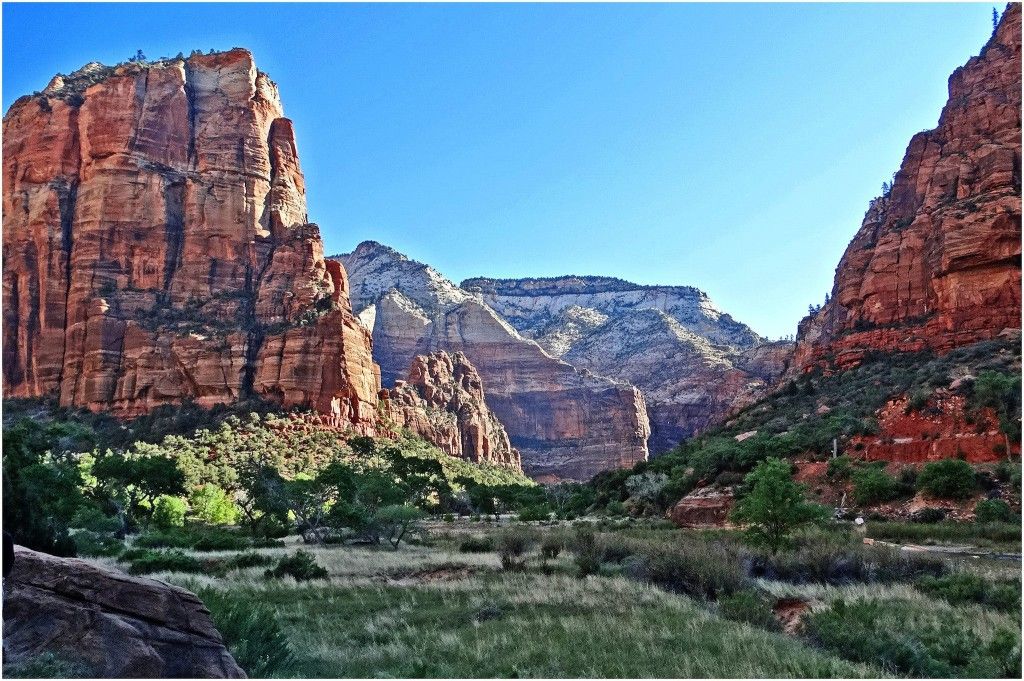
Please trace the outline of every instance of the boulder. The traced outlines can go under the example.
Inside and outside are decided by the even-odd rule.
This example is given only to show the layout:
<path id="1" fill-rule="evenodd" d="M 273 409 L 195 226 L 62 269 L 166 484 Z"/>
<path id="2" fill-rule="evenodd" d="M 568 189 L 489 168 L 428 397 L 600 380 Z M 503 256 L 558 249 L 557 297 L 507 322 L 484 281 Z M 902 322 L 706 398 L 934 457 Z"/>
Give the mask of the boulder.
<path id="1" fill-rule="evenodd" d="M 5 663 L 18 663 L 47 652 L 87 668 L 97 677 L 130 678 L 245 678 L 245 674 L 227 650 L 203 603 L 191 591 L 156 580 L 135 577 L 79 559 L 60 558 L 16 546 L 13 570 L 4 583 L 3 616 L 3 643 Z"/>

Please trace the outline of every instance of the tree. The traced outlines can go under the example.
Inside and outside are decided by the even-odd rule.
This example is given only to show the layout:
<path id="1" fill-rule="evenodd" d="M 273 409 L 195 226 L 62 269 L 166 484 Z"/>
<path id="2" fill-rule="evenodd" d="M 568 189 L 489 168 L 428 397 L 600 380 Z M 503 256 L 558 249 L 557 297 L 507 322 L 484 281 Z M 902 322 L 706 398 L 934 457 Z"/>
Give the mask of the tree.
<path id="1" fill-rule="evenodd" d="M 993 7 L 992 10 L 993 36 L 998 29 L 999 17 L 999 13 L 996 7 Z"/>
<path id="2" fill-rule="evenodd" d="M 774 553 L 788 545 L 793 531 L 803 526 L 824 520 L 828 513 L 822 506 L 805 501 L 803 487 L 792 480 L 789 462 L 775 458 L 768 458 L 761 462 L 745 477 L 745 484 L 749 491 L 737 504 L 732 514 L 734 519 L 748 526 L 746 532 L 748 539 L 753 543 L 766 545 Z"/>
<path id="3" fill-rule="evenodd" d="M 151 517 L 155 500 L 162 495 L 180 496 L 185 494 L 185 476 L 174 460 L 158 455 L 146 455 L 131 457 L 118 453 L 113 453 L 109 451 L 95 462 L 92 472 L 104 491 L 111 499 L 122 503 L 129 520 L 134 523 L 141 519 L 147 523 Z"/>
<path id="4" fill-rule="evenodd" d="M 973 384 L 970 402 L 975 409 L 990 408 L 995 411 L 999 421 L 1000 430 L 1004 436 L 1008 457 L 1010 453 L 1010 443 L 1021 441 L 1021 394 L 1022 380 L 1020 374 L 1003 373 L 989 370 L 980 372 Z"/>
<path id="5" fill-rule="evenodd" d="M 425 516 L 424 512 L 417 507 L 402 504 L 386 506 L 378 510 L 372 518 L 372 522 L 376 527 L 379 535 L 385 537 L 396 551 L 401 541 L 409 532 L 415 528 L 417 522 Z"/>
<path id="6" fill-rule="evenodd" d="M 81 503 L 81 477 L 76 464 L 61 452 L 55 452 L 61 433 L 28 419 L 24 419 L 13 427 L 4 429 L 2 439 L 3 505 L 3 530 L 11 534 L 14 542 L 33 549 L 57 555 L 74 556 L 76 551 L 74 542 L 68 532 L 68 525 Z"/>

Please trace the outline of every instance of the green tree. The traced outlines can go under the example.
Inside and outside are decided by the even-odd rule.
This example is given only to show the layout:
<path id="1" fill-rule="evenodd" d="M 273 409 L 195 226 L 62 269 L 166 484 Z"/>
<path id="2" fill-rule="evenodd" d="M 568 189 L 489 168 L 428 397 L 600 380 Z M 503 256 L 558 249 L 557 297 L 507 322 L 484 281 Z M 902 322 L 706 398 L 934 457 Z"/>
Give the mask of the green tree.
<path id="1" fill-rule="evenodd" d="M 239 508 L 228 493 L 215 484 L 204 484 L 193 490 L 189 500 L 193 515 L 197 518 L 211 524 L 231 525 L 237 523 L 241 512 Z"/>
<path id="2" fill-rule="evenodd" d="M 153 502 L 152 523 L 161 530 L 167 530 L 184 526 L 184 522 L 188 507 L 184 500 L 175 496 L 161 495 Z"/>
<path id="3" fill-rule="evenodd" d="M 162 495 L 179 496 L 185 494 L 185 476 L 172 459 L 157 454 L 137 456 L 109 452 L 97 460 L 93 466 L 92 472 L 103 490 L 111 499 L 123 504 L 124 511 L 132 522 L 143 521 L 149 523 L 156 499 Z"/>
<path id="4" fill-rule="evenodd" d="M 59 445 L 60 431 L 46 428 L 27 418 L 12 427 L 4 429 L 2 438 L 3 508 L 3 527 L 18 544 L 37 550 L 58 555 L 75 555 L 75 545 L 68 532 L 68 525 L 81 504 L 81 476 L 76 464 L 65 452 L 56 451 Z"/>
<path id="5" fill-rule="evenodd" d="M 405 505 L 390 505 L 380 509 L 374 514 L 372 522 L 376 527 L 379 534 L 386 539 L 396 551 L 402 540 L 411 531 L 415 529 L 416 525 L 425 515 L 423 511 L 413 506 Z"/>
<path id="6" fill-rule="evenodd" d="M 800 527 L 824 520 L 828 512 L 821 506 L 805 501 L 803 486 L 793 481 L 789 462 L 775 458 L 768 458 L 761 462 L 745 477 L 745 484 L 749 491 L 737 504 L 732 515 L 735 520 L 747 525 L 746 535 L 751 542 L 767 546 L 774 553 L 788 545 L 793 531 Z"/>

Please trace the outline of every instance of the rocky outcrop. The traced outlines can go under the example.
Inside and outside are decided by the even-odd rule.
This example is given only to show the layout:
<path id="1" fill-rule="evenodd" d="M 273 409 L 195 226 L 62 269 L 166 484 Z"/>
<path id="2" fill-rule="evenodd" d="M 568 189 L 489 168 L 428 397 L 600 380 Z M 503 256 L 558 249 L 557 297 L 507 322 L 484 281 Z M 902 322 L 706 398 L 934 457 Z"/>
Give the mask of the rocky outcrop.
<path id="1" fill-rule="evenodd" d="M 1005 329 L 1021 328 L 1021 6 L 1010 3 L 988 45 L 949 78 L 949 98 L 936 128 L 913 136 L 889 194 L 873 201 L 861 227 L 839 263 L 830 302 L 800 324 L 794 367 L 800 371 L 819 366 L 847 367 L 858 364 L 868 351 L 941 351 L 995 337 Z"/>
<path id="2" fill-rule="evenodd" d="M 681 527 L 688 528 L 698 528 L 721 527 L 728 525 L 729 516 L 734 506 L 734 495 L 731 489 L 709 486 L 695 490 L 683 498 L 668 510 L 667 516 L 672 522 Z"/>
<path id="3" fill-rule="evenodd" d="M 637 386 L 644 395 L 651 423 L 650 451 L 655 454 L 667 450 L 762 396 L 787 367 L 793 344 L 783 342 L 771 343 L 718 309 L 702 290 L 683 286 L 644 286 L 613 278 L 568 276 L 542 279 L 499 280 L 479 278 L 463 281 L 462 289 L 477 294 L 522 334 L 535 340 L 552 355 L 589 371 Z"/>
<path id="4" fill-rule="evenodd" d="M 284 117 L 276 85 L 257 69 L 249 52 L 237 48 L 228 52 L 113 67 L 91 64 L 70 76 L 57 76 L 43 92 L 17 100 L 3 121 L 3 372 L 5 396 L 58 396 L 61 403 L 130 416 L 190 398 L 204 407 L 255 395 L 288 406 L 309 405 L 338 423 L 368 429 L 374 416 L 379 379 L 371 358 L 370 337 L 351 313 L 343 268 L 324 259 L 318 227 L 307 223 L 304 186 L 291 122 Z"/>
<path id="5" fill-rule="evenodd" d="M 406 381 L 397 381 L 394 388 L 381 391 L 387 417 L 397 428 L 404 428 L 433 443 L 448 454 L 477 463 L 484 463 L 521 470 L 520 454 L 511 445 L 504 427 L 486 404 L 482 378 L 463 353 L 450 354 L 439 351 L 428 355 L 418 355 L 413 359 Z"/>
<path id="6" fill-rule="evenodd" d="M 4 581 L 3 618 L 3 641 L 5 664 L 22 662 L 48 652 L 88 670 L 89 675 L 101 678 L 245 678 L 245 674 L 227 650 L 203 603 L 190 591 L 155 580 L 134 577 L 78 559 L 59 558 L 17 546 L 11 574 Z"/>
<path id="7" fill-rule="evenodd" d="M 602 470 L 629 466 L 646 458 L 649 424 L 642 394 L 631 385 L 595 375 L 552 356 L 534 341 L 525 337 L 480 298 L 460 288 L 429 267 L 375 242 L 365 242 L 348 254 L 337 256 L 350 275 L 352 305 L 368 328 L 373 329 L 374 353 L 386 384 L 402 379 L 414 356 L 441 350 L 451 353 L 462 352 L 477 369 L 487 388 L 487 403 L 507 430 L 512 443 L 521 453 L 524 473 L 540 479 L 585 479 Z"/>

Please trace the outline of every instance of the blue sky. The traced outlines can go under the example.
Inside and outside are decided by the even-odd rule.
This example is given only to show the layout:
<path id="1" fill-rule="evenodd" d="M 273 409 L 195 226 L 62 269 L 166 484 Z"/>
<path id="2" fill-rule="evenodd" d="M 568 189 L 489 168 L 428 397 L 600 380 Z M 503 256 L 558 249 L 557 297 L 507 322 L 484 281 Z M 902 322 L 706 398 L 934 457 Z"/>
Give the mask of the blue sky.
<path id="1" fill-rule="evenodd" d="M 203 5 L 53 5 L 3 4 L 3 103 L 5 111 L 18 96 L 43 88 L 53 73 L 71 71 L 91 60 L 116 64 L 141 49 L 151 58 L 214 48 L 247 47 L 280 87 L 286 113 L 295 122 L 312 220 L 320 224 L 328 252 L 345 252 L 367 238 L 387 243 L 456 280 L 478 275 L 506 277 L 603 274 L 651 284 L 686 284 L 701 287 L 726 311 L 771 338 L 794 333 L 800 317 L 831 288 L 835 265 L 881 185 L 897 169 L 911 134 L 936 125 L 950 72 L 978 52 L 991 33 L 991 4 L 767 5 L 356 5 L 243 4 Z"/>

